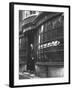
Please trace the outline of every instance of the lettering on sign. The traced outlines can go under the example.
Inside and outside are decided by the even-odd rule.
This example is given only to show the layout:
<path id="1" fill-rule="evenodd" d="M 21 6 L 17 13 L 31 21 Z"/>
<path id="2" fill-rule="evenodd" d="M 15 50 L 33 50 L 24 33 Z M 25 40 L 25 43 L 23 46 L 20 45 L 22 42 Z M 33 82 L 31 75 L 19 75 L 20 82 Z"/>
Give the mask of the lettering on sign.
<path id="1" fill-rule="evenodd" d="M 58 46 L 60 43 L 60 41 L 54 41 L 40 45 L 39 46 L 38 48 L 41 49 L 54 46 Z"/>

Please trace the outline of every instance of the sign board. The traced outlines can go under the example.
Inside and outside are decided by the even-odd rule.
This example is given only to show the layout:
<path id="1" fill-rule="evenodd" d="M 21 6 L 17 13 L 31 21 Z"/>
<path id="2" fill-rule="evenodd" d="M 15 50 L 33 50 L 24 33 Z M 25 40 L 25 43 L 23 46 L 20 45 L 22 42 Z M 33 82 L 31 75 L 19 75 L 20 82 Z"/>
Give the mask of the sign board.
<path id="1" fill-rule="evenodd" d="M 58 40 L 50 42 L 40 45 L 39 46 L 38 48 L 41 49 L 54 46 L 58 46 L 60 43 L 60 41 L 56 41 Z"/>

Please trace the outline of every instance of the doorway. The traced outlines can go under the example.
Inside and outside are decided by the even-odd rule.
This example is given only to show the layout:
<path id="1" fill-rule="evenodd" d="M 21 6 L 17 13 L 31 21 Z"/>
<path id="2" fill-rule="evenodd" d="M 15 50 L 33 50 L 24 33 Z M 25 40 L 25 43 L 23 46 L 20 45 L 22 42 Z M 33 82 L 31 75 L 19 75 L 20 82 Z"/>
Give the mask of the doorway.
<path id="1" fill-rule="evenodd" d="M 27 71 L 31 73 L 34 73 L 35 71 L 35 59 L 34 55 L 35 57 L 34 52 L 34 34 L 33 30 L 29 31 L 28 32 L 28 53 L 27 66 Z"/>

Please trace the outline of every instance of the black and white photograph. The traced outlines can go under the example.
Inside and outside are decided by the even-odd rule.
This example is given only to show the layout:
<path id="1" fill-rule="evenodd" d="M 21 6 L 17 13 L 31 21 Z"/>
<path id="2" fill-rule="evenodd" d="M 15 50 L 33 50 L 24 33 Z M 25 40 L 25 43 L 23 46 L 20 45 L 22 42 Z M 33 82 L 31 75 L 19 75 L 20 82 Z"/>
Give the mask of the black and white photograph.
<path id="1" fill-rule="evenodd" d="M 13 52 L 14 52 L 12 56 L 14 56 L 13 59 L 14 57 L 13 63 L 11 60 L 11 62 L 13 66 L 11 66 L 13 74 L 11 76 L 12 79 L 10 80 L 13 80 L 13 84 L 11 83 L 12 86 L 22 86 L 32 85 L 57 84 L 69 83 L 69 66 L 70 62 L 69 57 L 69 22 L 70 24 L 69 17 L 69 6 L 55 6 L 45 5 L 47 6 L 40 4 L 42 5 L 32 4 L 22 4 L 22 5 L 17 3 L 16 4 L 12 4 L 13 6 L 13 10 L 10 14 L 15 15 L 11 17 L 12 23 L 11 28 L 12 26 L 14 36 L 13 37 L 14 43 L 13 48 L 14 48 Z"/>
<path id="2" fill-rule="evenodd" d="M 50 12 L 30 11 L 20 10 L 19 13 L 19 24 L 20 22 L 19 31 L 19 79 L 23 79 L 40 78 L 44 78 L 59 77 L 63 77 L 64 75 L 64 13 L 62 12 Z"/>

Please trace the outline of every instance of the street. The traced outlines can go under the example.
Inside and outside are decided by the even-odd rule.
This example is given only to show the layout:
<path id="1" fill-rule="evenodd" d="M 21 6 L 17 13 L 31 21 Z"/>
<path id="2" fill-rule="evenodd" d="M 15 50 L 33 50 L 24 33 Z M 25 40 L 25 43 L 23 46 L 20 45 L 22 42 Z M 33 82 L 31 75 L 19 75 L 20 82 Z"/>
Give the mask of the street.
<path id="1" fill-rule="evenodd" d="M 22 72 L 24 73 L 19 73 L 19 79 L 27 79 L 36 78 L 40 78 L 38 77 L 34 74 L 27 72 Z"/>

